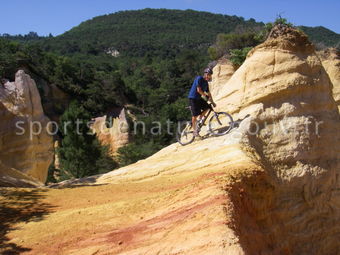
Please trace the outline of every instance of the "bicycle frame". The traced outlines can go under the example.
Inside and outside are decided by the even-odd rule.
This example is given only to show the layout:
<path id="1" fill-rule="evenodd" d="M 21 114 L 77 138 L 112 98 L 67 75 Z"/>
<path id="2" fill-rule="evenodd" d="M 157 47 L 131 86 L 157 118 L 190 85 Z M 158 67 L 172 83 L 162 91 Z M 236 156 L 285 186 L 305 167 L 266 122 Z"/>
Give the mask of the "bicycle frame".
<path id="1" fill-rule="evenodd" d="M 204 121 L 202 123 L 198 123 L 201 124 L 199 126 L 199 130 L 203 125 L 204 127 L 205 123 L 209 116 L 211 112 L 214 112 L 215 114 L 214 108 L 213 110 L 212 104 L 209 104 L 210 107 L 208 112 L 204 117 Z"/>
<path id="2" fill-rule="evenodd" d="M 224 112 L 217 112 L 213 109 L 212 104 L 209 104 L 209 108 L 207 112 L 201 120 L 196 122 L 198 134 L 201 130 L 201 129 L 206 123 L 207 120 L 213 111 L 213 114 L 208 121 L 207 132 L 203 137 L 212 135 L 215 136 L 219 136 L 227 134 L 233 127 L 234 122 L 232 118 L 228 113 Z M 195 137 L 192 125 L 192 121 L 185 121 L 186 125 L 183 130 L 179 124 L 178 131 L 176 137 L 178 142 L 182 145 L 186 145 L 194 141 Z M 218 125 L 219 125 L 216 130 L 216 126 L 212 127 L 211 123 L 215 123 L 214 120 L 217 121 Z M 220 120 L 221 115 L 223 120 L 228 120 L 227 125 L 223 126 L 223 122 L 225 122 Z M 220 129 L 224 127 L 227 129 Z M 184 140 L 181 138 L 184 137 Z"/>

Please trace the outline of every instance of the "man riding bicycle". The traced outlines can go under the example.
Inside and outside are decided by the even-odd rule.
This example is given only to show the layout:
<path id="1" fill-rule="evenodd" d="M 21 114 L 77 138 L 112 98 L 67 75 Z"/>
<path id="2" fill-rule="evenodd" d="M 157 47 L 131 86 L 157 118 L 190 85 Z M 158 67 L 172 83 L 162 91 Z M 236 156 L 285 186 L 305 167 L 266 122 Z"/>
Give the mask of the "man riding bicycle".
<path id="1" fill-rule="evenodd" d="M 210 107 L 207 101 L 210 101 L 214 107 L 216 106 L 209 91 L 209 86 L 208 82 L 212 81 L 212 76 L 213 72 L 211 68 L 205 68 L 203 76 L 197 76 L 194 81 L 191 88 L 188 96 L 189 100 L 190 109 L 192 114 L 192 126 L 194 130 L 194 136 L 198 136 L 197 125 L 197 121 L 198 117 L 202 120 Z"/>

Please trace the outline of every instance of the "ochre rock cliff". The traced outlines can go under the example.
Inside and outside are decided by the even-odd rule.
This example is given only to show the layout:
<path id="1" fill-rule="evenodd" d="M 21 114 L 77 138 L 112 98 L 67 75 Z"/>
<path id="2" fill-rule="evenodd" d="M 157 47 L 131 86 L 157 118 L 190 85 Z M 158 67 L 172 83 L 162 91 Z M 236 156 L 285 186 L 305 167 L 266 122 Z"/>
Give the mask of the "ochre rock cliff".
<path id="1" fill-rule="evenodd" d="M 256 158 L 265 171 L 265 180 L 261 185 L 258 180 L 250 195 L 257 194 L 252 201 L 251 213 L 244 215 L 240 214 L 240 235 L 246 244 L 249 254 L 261 246 L 260 251 L 270 254 L 337 254 L 339 250 L 338 240 L 340 226 L 338 222 L 340 217 L 339 204 L 340 195 L 339 191 L 340 151 L 339 115 L 335 101 L 332 96 L 332 84 L 320 60 L 305 35 L 292 29 L 288 34 L 275 38 L 270 38 L 250 52 L 246 61 L 229 81 L 219 99 L 220 107 L 241 115 L 247 113 L 251 115 L 248 132 L 242 142 L 251 152 L 251 157 Z M 255 226 L 260 234 L 259 239 L 256 243 L 252 242 L 252 231 L 242 230 L 247 224 L 250 230 Z M 269 193 L 260 195 L 267 182 Z M 238 82 L 238 89 L 229 85 Z"/>
<path id="2" fill-rule="evenodd" d="M 229 60 L 225 59 L 221 59 L 216 65 L 213 69 L 212 81 L 209 85 L 210 91 L 211 93 L 213 98 L 216 98 L 221 93 L 220 91 L 231 77 L 234 73 L 236 69 L 232 63 Z"/>
<path id="3" fill-rule="evenodd" d="M 230 255 L 277 254 L 339 254 L 340 224 L 340 135 L 339 131 L 340 117 L 332 92 L 332 83 L 306 36 L 291 28 L 287 34 L 272 37 L 251 51 L 245 62 L 221 89 L 216 101 L 220 110 L 227 110 L 235 116 L 241 118 L 250 113 L 231 133 L 222 137 L 210 137 L 185 146 L 173 144 L 150 157 L 131 165 L 106 174 L 60 184 L 58 189 L 36 191 L 42 213 L 50 215 L 30 222 L 18 221 L 7 234 L 7 246 L 25 250 L 24 254 L 180 254 L 226 254 Z M 11 193 L 11 188 L 1 191 L 5 195 Z"/>
<path id="4" fill-rule="evenodd" d="M 1 117 L 0 130 L 0 181 L 1 185 L 18 186 L 42 185 L 46 180 L 48 168 L 53 158 L 53 150 L 52 137 L 48 134 L 46 129 L 48 118 L 44 115 L 40 99 L 40 96 L 34 81 L 26 74 L 22 71 L 18 71 L 15 78 L 15 82 L 7 82 L 4 87 L 0 87 L 0 113 Z"/>
<path id="5" fill-rule="evenodd" d="M 119 148 L 129 143 L 129 128 L 128 123 L 125 112 L 125 108 L 117 110 L 110 114 L 111 119 L 106 115 L 102 117 L 98 117 L 94 119 L 94 123 L 91 127 L 92 131 L 97 135 L 98 139 L 101 143 L 101 144 L 109 146 L 109 151 L 112 156 L 114 156 Z"/>
<path id="6" fill-rule="evenodd" d="M 337 50 L 333 48 L 332 48 L 319 52 L 318 51 L 318 55 L 322 61 L 322 63 L 333 85 L 333 90 L 332 88 L 333 96 L 340 112 L 340 50 Z"/>

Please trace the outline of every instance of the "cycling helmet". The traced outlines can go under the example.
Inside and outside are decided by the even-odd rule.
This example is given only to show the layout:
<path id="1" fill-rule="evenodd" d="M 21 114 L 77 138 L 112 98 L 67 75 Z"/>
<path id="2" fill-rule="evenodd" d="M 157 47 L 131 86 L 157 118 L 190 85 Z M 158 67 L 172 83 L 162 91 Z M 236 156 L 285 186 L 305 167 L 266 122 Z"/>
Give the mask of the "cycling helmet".
<path id="1" fill-rule="evenodd" d="M 204 68 L 204 73 L 207 73 L 212 75 L 213 73 L 212 69 L 209 67 L 205 69 Z"/>

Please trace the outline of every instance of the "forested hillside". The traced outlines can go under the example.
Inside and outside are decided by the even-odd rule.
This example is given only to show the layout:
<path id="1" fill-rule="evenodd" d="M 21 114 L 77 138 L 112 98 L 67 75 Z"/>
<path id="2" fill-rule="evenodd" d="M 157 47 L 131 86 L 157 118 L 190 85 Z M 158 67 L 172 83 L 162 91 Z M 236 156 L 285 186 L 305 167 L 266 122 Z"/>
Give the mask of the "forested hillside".
<path id="1" fill-rule="evenodd" d="M 190 10 L 185 11 L 161 9 L 145 9 L 138 11 L 123 11 L 108 15 L 100 16 L 84 22 L 62 35 L 52 39 L 47 40 L 44 44 L 47 50 L 52 49 L 64 54 L 79 52 L 94 54 L 99 54 L 111 48 L 118 50 L 123 56 L 144 56 L 146 53 L 166 56 L 177 54 L 180 50 L 189 48 L 205 50 L 214 41 L 215 37 L 218 33 L 228 33 L 234 31 L 242 31 L 250 29 L 258 29 L 263 26 L 263 23 L 256 23 L 253 19 L 246 21 L 240 17 L 215 14 Z"/>
<path id="2" fill-rule="evenodd" d="M 311 27 L 301 26 L 300 29 L 304 31 L 309 37 L 311 41 L 318 45 L 329 47 L 336 47 L 340 48 L 340 34 L 338 34 L 326 28 L 321 26 L 315 27 Z"/>
<path id="3" fill-rule="evenodd" d="M 264 27 L 264 23 L 255 21 L 254 19 L 246 20 L 241 17 L 201 12 L 190 10 L 145 9 L 137 11 L 123 11 L 112 14 L 96 17 L 83 23 L 60 36 L 53 38 L 47 38 L 43 43 L 43 47 L 47 50 L 52 50 L 57 51 L 62 54 L 70 54 L 78 52 L 97 55 L 110 50 L 117 50 L 122 56 L 142 56 L 149 54 L 167 56 L 176 54 L 183 49 L 189 48 L 204 52 L 215 39 L 216 35 L 220 33 L 231 33 L 229 32 L 242 33 L 252 31 L 258 31 Z M 299 27 L 310 36 L 311 40 L 317 43 L 321 43 L 326 46 L 335 46 L 340 43 L 340 35 L 322 27 L 304 27 Z"/>

